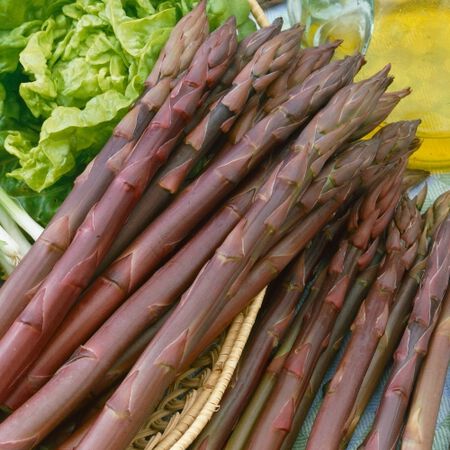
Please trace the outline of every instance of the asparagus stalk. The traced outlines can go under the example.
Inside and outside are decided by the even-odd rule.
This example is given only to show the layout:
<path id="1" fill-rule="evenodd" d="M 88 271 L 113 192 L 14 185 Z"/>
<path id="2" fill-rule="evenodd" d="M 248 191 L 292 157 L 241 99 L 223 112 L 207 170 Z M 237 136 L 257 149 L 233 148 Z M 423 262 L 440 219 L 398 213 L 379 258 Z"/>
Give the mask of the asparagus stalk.
<path id="1" fill-rule="evenodd" d="M 146 330 L 132 343 L 118 359 L 96 386 L 93 387 L 90 397 L 85 399 L 77 411 L 73 414 L 58 427 L 46 438 L 42 444 L 45 449 L 47 445 L 52 449 L 57 445 L 57 449 L 74 449 L 80 441 L 95 420 L 109 397 L 111 396 L 118 384 L 125 376 L 153 337 L 162 325 L 168 316 L 167 312 L 161 319 Z"/>
<path id="2" fill-rule="evenodd" d="M 389 160 L 393 153 L 394 159 L 398 165 L 407 155 L 419 122 L 400 122 L 385 127 L 372 139 L 351 145 L 348 149 L 327 165 L 300 200 L 299 207 L 291 216 L 289 221 L 294 229 L 258 262 L 247 278 L 246 282 L 228 302 L 221 315 L 222 319 L 226 317 L 229 321 L 245 308 L 246 299 L 251 298 L 280 273 L 289 262 L 314 236 L 314 230 L 322 228 L 334 215 L 339 208 L 364 182 L 370 185 L 382 174 L 388 174 L 390 164 Z M 208 331 L 204 336 L 204 341 L 208 342 L 211 338 Z M 323 205 L 307 216 L 307 214 L 318 204 Z M 215 326 L 210 327 L 214 330 Z"/>
<path id="3" fill-rule="evenodd" d="M 315 397 L 321 386 L 327 372 L 338 351 L 343 339 L 355 317 L 362 302 L 375 280 L 381 262 L 384 256 L 384 243 L 380 243 L 375 256 L 368 267 L 363 270 L 358 276 L 346 297 L 344 305 L 337 319 L 330 336 L 329 344 L 318 360 L 308 384 L 308 385 L 295 413 L 291 428 L 286 436 L 282 446 L 282 450 L 290 450 L 293 446 L 296 439 Z"/>
<path id="4" fill-rule="evenodd" d="M 313 72 L 321 68 L 330 62 L 336 48 L 340 45 L 341 41 L 334 42 L 315 47 L 304 49 L 300 55 L 285 73 L 281 75 L 278 79 L 273 82 L 267 92 L 267 99 L 263 107 L 263 112 L 268 113 L 288 99 L 288 90 L 304 82 L 307 77 Z"/>
<path id="5" fill-rule="evenodd" d="M 406 425 L 403 435 L 402 450 L 432 450 L 433 441 L 439 409 L 450 359 L 450 289 L 447 288 L 447 292 L 440 317 L 430 343 L 428 353 L 422 367 L 415 387 Z"/>
<path id="6" fill-rule="evenodd" d="M 414 384 L 422 359 L 426 355 L 431 335 L 436 325 L 439 315 L 443 298 L 448 285 L 450 274 L 450 215 L 448 215 L 439 228 L 427 262 L 423 282 L 418 291 L 415 298 L 412 312 L 407 326 L 394 356 L 394 363 L 378 409 L 372 429 L 361 447 L 368 449 L 381 449 L 394 448 L 400 436 L 402 427 Z"/>
<path id="7" fill-rule="evenodd" d="M 278 345 L 293 322 L 297 303 L 323 250 L 325 239 L 315 242 L 308 248 L 293 262 L 281 279 L 267 295 L 270 297 L 264 300 L 269 301 L 270 305 L 265 313 L 246 346 L 245 353 L 241 358 L 238 369 L 234 378 L 221 402 L 220 410 L 213 417 L 194 444 L 192 448 L 211 449 L 223 449 L 226 442 L 235 424 L 257 384 L 262 373 L 273 351 Z"/>
<path id="8" fill-rule="evenodd" d="M 235 429 L 230 429 L 231 435 L 223 448 L 228 449 L 240 449 L 245 448 L 245 444 L 259 414 L 264 407 L 278 375 L 280 367 L 280 362 L 284 361 L 285 357 L 292 347 L 299 332 L 311 318 L 314 310 L 316 306 L 315 302 L 319 290 L 325 279 L 327 271 L 327 266 L 324 266 L 317 276 L 305 301 L 300 310 L 297 314 L 287 334 L 282 341 L 274 357 L 268 366 L 250 400 L 245 406 L 245 408 L 241 416 L 236 417 L 237 423 Z M 210 435 L 213 440 L 215 436 L 211 431 Z"/>
<path id="9" fill-rule="evenodd" d="M 105 377 L 107 372 L 120 356 L 148 326 L 173 304 L 190 284 L 203 264 L 207 260 L 252 203 L 258 187 L 262 180 L 257 176 L 248 182 L 175 256 L 160 269 L 78 350 L 79 357 L 75 355 L 30 399 L 10 416 L 13 435 L 21 435 L 24 441 L 39 442 L 59 423 L 79 406 L 82 401 L 93 393 Z M 29 411 L 40 410 L 43 400 L 47 406 L 46 412 L 30 416 Z M 41 379 L 37 377 L 24 386 L 24 390 L 33 388 L 33 383 L 41 383 Z M 43 370 L 42 375 L 48 380 L 51 374 Z"/>
<path id="10" fill-rule="evenodd" d="M 34 295 L 30 302 L 0 341 L 0 370 L 3 375 L 0 381 L 0 401 L 4 401 L 22 373 L 36 358 L 73 304 L 92 278 L 99 263 L 103 258 L 154 174 L 161 164 L 166 160 L 185 124 L 193 114 L 207 86 L 207 81 L 220 78 L 237 46 L 235 19 L 230 19 L 227 23 L 214 32 L 196 54 L 191 67 L 179 82 L 153 120 L 144 132 L 120 171 L 102 197 L 89 212 L 70 245 Z"/>
<path id="11" fill-rule="evenodd" d="M 289 98 L 289 90 L 303 83 L 310 74 L 326 65 L 329 61 L 335 48 L 333 45 L 326 45 L 310 49 L 306 49 L 300 56 L 296 62 L 276 80 L 271 85 L 266 93 L 266 96 L 256 95 L 250 99 L 241 115 L 227 135 L 227 145 L 238 143 L 252 126 Z M 262 100 L 266 101 L 265 105 L 261 107 Z M 310 54 L 309 58 L 305 58 L 305 53 Z M 303 60 L 304 66 L 298 63 Z"/>
<path id="12" fill-rule="evenodd" d="M 331 449 L 337 448 L 342 436 L 343 426 L 347 420 L 358 391 L 376 348 L 379 340 L 385 328 L 388 314 L 393 298 L 405 272 L 414 262 L 421 225 L 420 216 L 414 203 L 405 197 L 403 197 L 390 224 L 386 244 L 386 257 L 380 268 L 377 279 L 359 310 L 358 314 L 352 326 L 352 335 L 337 371 L 332 380 L 312 429 L 306 449 L 324 448 Z"/>
<path id="13" fill-rule="evenodd" d="M 236 122 L 235 122 L 226 136 L 226 141 L 223 148 L 231 148 L 231 146 L 237 144 L 254 125 L 260 108 L 261 96 L 253 96 L 246 105 L 244 110 L 241 115 Z"/>
<path id="14" fill-rule="evenodd" d="M 352 137 L 354 139 L 360 139 L 375 129 L 378 125 L 382 124 L 392 111 L 402 99 L 411 93 L 411 89 L 407 88 L 396 92 L 386 92 L 382 96 L 366 122 L 362 125 Z"/>
<path id="15" fill-rule="evenodd" d="M 141 98 L 115 129 L 112 136 L 94 160 L 76 180 L 74 187 L 49 224 L 18 267 L 0 290 L 0 307 L 2 311 L 0 318 L 0 337 L 5 333 L 30 300 L 39 284 L 47 275 L 72 241 L 76 231 L 93 205 L 98 201 L 112 181 L 127 155 L 168 95 L 173 81 L 189 66 L 194 55 L 206 36 L 208 28 L 207 18 L 205 12 L 205 1 L 201 1 L 198 6 L 175 26 L 159 58 L 147 80 L 145 92 Z"/>
<path id="16" fill-rule="evenodd" d="M 416 204 L 419 211 L 422 209 L 426 199 L 428 191 L 428 187 L 426 183 L 418 193 L 415 198 L 416 200 Z M 405 179 L 403 176 L 402 185 L 402 192 L 407 192 L 407 189 L 405 189 Z"/>
<path id="17" fill-rule="evenodd" d="M 290 353 L 285 362 L 277 383 L 267 401 L 269 406 L 263 410 L 254 427 L 249 442 L 249 448 L 274 449 L 280 448 L 286 435 L 291 428 L 295 412 L 307 387 L 310 376 L 321 353 L 326 348 L 328 339 L 338 315 L 342 308 L 349 287 L 356 275 L 360 258 L 364 258 L 364 253 L 373 254 L 370 247 L 377 246 L 377 240 L 391 219 L 400 194 L 399 185 L 399 176 L 385 180 L 374 188 L 355 205 L 350 216 L 347 235 L 339 244 L 339 248 L 331 262 L 327 279 L 319 295 L 321 306 L 310 322 L 305 332 L 299 335 Z"/>
<path id="18" fill-rule="evenodd" d="M 201 349 L 198 343 L 205 332 L 211 319 L 219 313 L 227 299 L 235 293 L 255 261 L 273 240 L 292 206 L 311 181 L 315 171 L 319 172 L 325 162 L 362 122 L 390 82 L 384 70 L 369 80 L 343 88 L 334 97 L 328 105 L 318 113 L 304 129 L 294 144 L 296 151 L 274 170 L 268 180 L 259 191 L 258 196 L 249 211 L 231 232 L 213 256 L 203 268 L 170 317 L 170 326 L 164 325 L 115 393 L 110 399 L 96 422 L 80 444 L 79 449 L 96 448 L 101 437 L 103 444 L 112 449 L 120 449 L 130 441 L 147 416 L 156 406 L 164 391 L 178 372 L 188 365 Z M 336 108 L 342 112 L 338 117 L 335 113 Z M 128 420 L 123 420 L 125 410 Z M 221 332 L 227 324 L 216 331 Z"/>
<path id="19" fill-rule="evenodd" d="M 58 334 L 47 349 L 44 363 L 39 370 L 39 377 L 32 377 L 39 383 L 48 379 L 59 366 L 83 340 L 86 335 L 96 329 L 87 324 L 100 324 L 108 314 L 101 313 L 104 307 L 109 312 L 113 310 L 137 288 L 155 270 L 162 259 L 168 256 L 176 245 L 220 202 L 276 144 L 284 140 L 307 119 L 309 115 L 324 104 L 337 89 L 349 83 L 361 64 L 361 56 L 356 56 L 332 63 L 313 74 L 301 85 L 292 89 L 289 100 L 250 130 L 240 142 L 220 154 L 197 180 L 181 193 L 178 197 L 110 267 L 103 274 L 86 292 L 80 302 L 85 312 L 80 318 L 74 319 L 80 311 L 70 314 L 70 320 L 65 321 Z"/>
<path id="20" fill-rule="evenodd" d="M 233 81 L 231 89 L 213 105 L 208 113 L 200 122 L 185 138 L 183 142 L 174 152 L 169 160 L 161 169 L 144 194 L 128 219 L 127 224 L 118 235 L 108 255 L 102 263 L 103 268 L 113 261 L 126 247 L 162 210 L 179 190 L 190 171 L 212 146 L 221 133 L 225 133 L 241 113 L 249 98 L 255 92 L 263 92 L 274 79 L 278 77 L 298 52 L 301 35 L 300 29 L 296 27 L 277 35 L 263 44 Z"/>
<path id="21" fill-rule="evenodd" d="M 283 24 L 283 18 L 276 18 L 271 25 L 259 29 L 248 36 L 241 41 L 238 46 L 237 51 L 230 64 L 217 86 L 214 88 L 209 100 L 205 101 L 205 106 L 217 100 L 232 83 L 232 82 L 238 74 L 251 60 L 258 49 L 280 32 Z"/>
<path id="22" fill-rule="evenodd" d="M 431 241 L 434 233 L 448 214 L 450 206 L 450 194 L 446 193 L 437 200 L 427 213 L 424 226 L 420 239 L 416 258 L 413 266 L 408 272 L 399 289 L 383 335 L 380 340 L 364 379 L 346 424 L 343 431 L 343 437 L 340 447 L 345 448 L 353 433 L 377 385 L 377 381 L 380 379 L 398 344 L 408 319 L 412 306 L 413 299 L 422 280 Z"/>
<path id="23" fill-rule="evenodd" d="M 403 182 L 404 190 L 406 190 L 415 186 L 421 183 L 427 179 L 430 174 L 430 173 L 424 170 L 412 169 L 407 169 L 405 172 L 404 178 Z"/>
<path id="24" fill-rule="evenodd" d="M 143 332 L 125 351 L 118 359 L 96 386 L 92 390 L 91 397 L 85 399 L 77 411 L 73 414 L 51 433 L 43 442 L 44 449 L 47 445 L 53 449 L 57 444 L 59 449 L 74 449 L 95 420 L 109 397 L 114 391 L 114 387 L 122 380 L 136 361 L 142 352 L 167 318 L 168 312 L 161 319 Z"/>
<path id="25" fill-rule="evenodd" d="M 276 18 L 271 25 L 259 29 L 245 38 L 239 43 L 237 51 L 230 64 L 227 70 L 220 81 L 205 101 L 201 106 L 196 116 L 202 118 L 208 110 L 212 104 L 222 97 L 227 91 L 233 80 L 244 67 L 250 62 L 257 50 L 269 40 L 280 33 L 283 23 L 283 18 Z M 188 125 L 187 130 L 190 131 L 192 125 Z"/>
<path id="26" fill-rule="evenodd" d="M 329 63 L 336 47 L 340 43 L 335 43 L 307 49 L 302 52 L 294 63 L 276 80 L 270 86 L 266 94 L 253 97 L 252 102 L 248 104 L 240 119 L 232 129 L 229 134 L 228 140 L 234 143 L 238 142 L 249 128 L 255 123 L 262 118 L 289 98 L 289 90 L 305 81 L 310 74 Z"/>
<path id="27" fill-rule="evenodd" d="M 42 448 L 54 448 L 57 444 L 57 448 L 63 450 L 74 449 L 81 440 L 97 417 L 110 395 L 114 392 L 114 386 L 123 379 L 158 330 L 164 322 L 166 315 L 148 329 L 123 353 L 101 381 L 93 388 L 91 398 L 87 398 L 75 413 L 54 430 L 42 444 Z M 90 408 L 91 402 L 94 402 Z"/>

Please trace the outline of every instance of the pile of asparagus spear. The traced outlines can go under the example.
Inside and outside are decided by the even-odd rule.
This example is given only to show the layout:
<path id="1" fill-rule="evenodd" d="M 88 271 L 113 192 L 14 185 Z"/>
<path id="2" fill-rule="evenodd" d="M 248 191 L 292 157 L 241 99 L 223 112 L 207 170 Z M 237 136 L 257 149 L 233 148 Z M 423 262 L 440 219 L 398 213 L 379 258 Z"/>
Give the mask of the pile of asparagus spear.
<path id="1" fill-rule="evenodd" d="M 291 446 L 346 332 L 353 330 L 345 354 L 328 389 L 308 443 L 308 449 L 334 449 L 346 444 L 396 347 L 391 375 L 371 433 L 361 448 L 391 448 L 398 441 L 412 403 L 403 441 L 404 448 L 429 448 L 439 395 L 423 409 L 422 399 L 432 379 L 443 381 L 445 365 L 438 355 L 443 347 L 448 353 L 448 296 L 443 305 L 450 269 L 450 194 L 442 196 L 422 217 L 420 212 L 425 192 L 410 200 L 405 191 L 418 181 L 416 174 L 405 175 L 407 158 L 420 145 L 415 135 L 419 121 L 396 122 L 377 129 L 408 91 L 386 93 L 391 81 L 388 66 L 367 80 L 353 81 L 364 60 L 358 55 L 331 61 L 338 42 L 300 50 L 301 27 L 281 31 L 281 20 L 238 43 L 233 18 L 209 35 L 203 1 L 175 27 L 146 83 L 144 93 L 115 130 L 102 151 L 79 178 L 66 201 L 0 290 L 0 402 L 8 413 L 0 426 L 0 449 L 35 449 L 51 434 L 60 436 L 52 444 L 58 448 L 125 450 L 161 400 L 170 384 L 206 350 L 260 291 L 269 285 L 259 317 L 232 384 L 224 396 L 222 407 L 193 445 L 193 449 L 287 448 Z M 58 432 L 69 421 L 76 424 L 69 434 Z M 420 363 L 430 346 L 430 354 L 419 377 Z M 422 430 L 422 414 L 427 416 L 427 430 Z M 369 139 L 361 139 L 375 129 L 379 130 Z"/>

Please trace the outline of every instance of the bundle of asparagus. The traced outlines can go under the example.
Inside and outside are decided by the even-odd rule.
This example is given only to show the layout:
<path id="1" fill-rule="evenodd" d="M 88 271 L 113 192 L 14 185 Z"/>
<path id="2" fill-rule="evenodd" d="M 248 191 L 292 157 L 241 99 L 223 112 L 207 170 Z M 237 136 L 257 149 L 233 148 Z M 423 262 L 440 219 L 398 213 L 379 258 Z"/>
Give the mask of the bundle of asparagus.
<path id="1" fill-rule="evenodd" d="M 194 446 L 194 448 L 222 448 L 227 441 L 236 421 L 246 404 L 258 381 L 262 371 L 267 363 L 273 350 L 289 329 L 294 321 L 296 305 L 317 262 L 327 241 L 324 239 L 313 241 L 312 245 L 299 255 L 279 281 L 275 279 L 274 286 L 268 292 L 265 303 L 271 303 L 259 324 L 254 329 L 250 341 L 246 347 L 246 353 L 241 359 L 240 365 L 233 382 L 225 397 L 222 401 L 220 410 L 215 415 Z M 296 320 L 306 320 L 308 313 L 306 307 Z M 334 237 L 330 234 L 326 236 L 331 240 Z"/>
<path id="2" fill-rule="evenodd" d="M 402 444 L 402 448 L 406 450 L 421 449 L 431 449 L 433 444 L 434 431 L 436 427 L 437 418 L 446 376 L 450 359 L 450 291 L 447 287 L 447 293 L 442 307 L 442 311 L 438 322 L 430 343 L 426 359 L 421 369 L 408 415 L 407 423 L 403 433 Z"/>
<path id="3" fill-rule="evenodd" d="M 450 195 L 446 193 L 437 199 L 433 206 L 429 208 L 425 216 L 425 222 L 419 242 L 419 246 L 414 264 L 407 274 L 400 287 L 393 304 L 383 336 L 382 336 L 360 388 L 348 421 L 344 429 L 345 433 L 340 446 L 344 446 L 349 440 L 377 385 L 376 381 L 380 379 L 392 356 L 402 334 L 412 308 L 412 302 L 423 276 L 426 262 L 429 256 L 430 247 L 436 230 L 449 213 L 450 203 Z M 423 197 L 416 200 L 419 207 L 423 204 Z"/>
<path id="4" fill-rule="evenodd" d="M 180 21 L 174 29 L 153 70 L 147 79 L 145 92 L 128 114 L 118 125 L 104 148 L 76 181 L 74 187 L 65 201 L 18 268 L 8 279 L 0 292 L 0 302 L 2 313 L 0 317 L 0 336 L 4 335 L 6 331 L 30 300 L 30 295 L 51 270 L 67 248 L 88 212 L 104 193 L 135 143 L 168 96 L 173 83 L 187 68 L 191 63 L 195 53 L 207 36 L 207 22 L 204 12 L 205 4 L 204 0 L 193 12 Z"/>
<path id="5" fill-rule="evenodd" d="M 301 27 L 281 31 L 281 21 L 257 31 L 238 45 L 233 18 L 208 36 L 204 1 L 176 26 L 149 79 L 144 93 L 116 129 L 103 150 L 79 180 L 63 206 L 0 292 L 0 401 L 13 412 L 0 425 L 0 449 L 33 449 L 66 419 L 94 404 L 101 405 L 61 448 L 124 450 L 177 376 L 194 362 L 269 283 L 263 308 L 237 372 L 220 409 L 193 448 L 289 448 L 343 336 L 360 307 L 347 353 L 328 393 L 310 439 L 309 448 L 335 448 L 353 428 L 366 397 L 393 350 L 376 349 L 381 334 L 393 336 L 387 314 L 393 301 L 392 321 L 403 322 L 428 260 L 425 282 L 449 262 L 435 257 L 438 241 L 441 255 L 448 221 L 448 198 L 443 197 L 422 221 L 416 206 L 423 202 L 423 195 L 413 201 L 401 196 L 403 190 L 424 177 L 420 172 L 404 177 L 407 157 L 419 146 L 415 134 L 419 121 L 397 122 L 381 128 L 371 139 L 359 140 L 380 125 L 409 90 L 385 93 L 391 81 L 388 66 L 372 77 L 357 83 L 352 80 L 364 61 L 360 55 L 330 61 L 339 42 L 300 50 Z M 425 331 L 418 306 L 405 333 L 429 337 L 439 310 L 434 307 Z M 340 383 L 341 376 L 353 379 L 353 391 Z M 435 297 L 442 297 L 448 275 Z M 411 353 L 400 368 L 418 355 Z"/>
<path id="6" fill-rule="evenodd" d="M 4 374 L 0 381 L 0 401 L 4 400 L 19 376 L 38 355 L 82 291 L 89 284 L 99 263 L 103 258 L 154 174 L 169 156 L 183 128 L 196 109 L 196 104 L 200 102 L 207 85 L 212 84 L 223 74 L 236 48 L 236 30 L 234 20 L 230 20 L 223 26 L 211 34 L 195 55 L 191 66 L 172 91 L 136 144 L 102 197 L 89 211 L 68 248 L 39 287 L 28 304 L 2 338 L 0 342 L 0 371 Z M 115 208 L 110 207 L 111 200 L 114 200 Z"/>
<path id="7" fill-rule="evenodd" d="M 394 357 L 394 363 L 371 431 L 361 448 L 374 449 L 393 448 L 399 439 L 406 411 L 421 361 L 423 357 L 427 352 L 430 338 L 438 319 L 442 301 L 450 278 L 450 216 L 447 216 L 440 226 L 428 259 L 423 281 L 417 293 L 407 327 L 404 332 Z"/>
<path id="8" fill-rule="evenodd" d="M 40 359 L 31 370 L 28 378 L 31 392 L 42 385 L 84 340 L 88 338 L 104 321 L 152 272 L 164 257 L 168 255 L 176 246 L 214 206 L 212 195 L 210 197 L 211 206 L 209 210 L 206 201 L 202 202 L 198 195 L 205 195 L 212 190 L 207 190 L 194 186 L 191 192 L 182 193 L 188 198 L 177 201 L 134 241 L 125 252 L 104 271 L 84 294 L 78 304 L 70 313 Z M 298 30 L 294 29 L 268 41 L 236 77 L 234 86 L 205 117 L 192 133 L 196 133 L 203 137 L 203 141 L 198 147 L 198 152 L 220 132 L 220 127 L 232 117 L 246 100 L 257 81 L 259 86 L 264 85 L 263 79 L 272 77 L 287 63 L 285 59 L 297 51 L 293 44 L 299 40 Z M 163 177 L 157 177 L 159 185 L 166 177 L 172 178 L 171 184 L 176 185 L 176 178 L 181 179 L 187 174 L 183 172 L 193 158 L 187 158 L 180 166 L 179 174 L 166 174 L 166 168 L 171 167 L 170 171 L 177 172 L 172 166 L 173 158 L 162 171 Z M 189 153 L 193 153 L 192 147 L 184 143 L 177 151 L 174 157 L 186 155 L 186 147 Z M 199 211 L 187 221 L 189 214 L 186 208 L 193 209 L 197 204 Z M 150 217 L 140 217 L 140 225 L 145 224 Z M 213 193 L 219 199 L 224 197 L 219 190 Z M 173 221 L 173 227 L 166 229 L 167 220 Z M 171 244 L 160 245 L 162 239 Z M 153 191 L 153 184 L 148 188 Z M 129 235 L 127 231 L 121 235 Z M 147 212 L 151 209 L 146 205 Z"/>
<path id="9" fill-rule="evenodd" d="M 348 234 L 344 237 L 331 261 L 326 281 L 322 287 L 317 300 L 320 304 L 307 327 L 298 337 L 280 373 L 278 382 L 267 401 L 272 406 L 265 409 L 256 424 L 250 439 L 249 446 L 256 448 L 280 448 L 286 432 L 290 430 L 294 412 L 302 398 L 313 369 L 322 349 L 326 348 L 326 341 L 339 312 L 342 308 L 347 291 L 356 274 L 358 265 L 365 266 L 365 258 L 369 263 L 377 246 L 377 239 L 387 225 L 391 217 L 399 195 L 399 179 L 395 177 L 376 186 L 362 201 L 357 203 L 350 215 L 348 227 Z"/>
<path id="10" fill-rule="evenodd" d="M 352 327 L 352 335 L 341 362 L 333 378 L 314 424 L 308 443 L 308 449 L 321 448 L 337 448 L 340 440 L 344 425 L 349 415 L 357 393 L 355 386 L 359 387 L 368 367 L 379 340 L 385 330 L 388 313 L 394 297 L 406 270 L 412 265 L 417 251 L 417 242 L 421 227 L 421 219 L 415 204 L 407 198 L 403 198 L 390 225 L 386 241 L 386 257 L 380 268 L 376 281 L 361 306 Z"/>

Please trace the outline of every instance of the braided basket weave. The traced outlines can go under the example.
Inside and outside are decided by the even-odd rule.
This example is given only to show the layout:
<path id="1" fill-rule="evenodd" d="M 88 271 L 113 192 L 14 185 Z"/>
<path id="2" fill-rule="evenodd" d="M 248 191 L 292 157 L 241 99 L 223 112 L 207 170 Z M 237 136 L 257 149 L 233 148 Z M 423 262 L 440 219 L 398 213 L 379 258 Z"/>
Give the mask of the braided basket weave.
<path id="1" fill-rule="evenodd" d="M 149 418 L 145 425 L 136 436 L 128 450 L 180 450 L 187 449 L 204 428 L 214 413 L 219 407 L 221 399 L 231 379 L 248 338 L 254 324 L 264 296 L 263 290 L 243 312 L 236 317 L 227 331 L 184 373 L 177 379 L 168 391 L 157 409 Z"/>

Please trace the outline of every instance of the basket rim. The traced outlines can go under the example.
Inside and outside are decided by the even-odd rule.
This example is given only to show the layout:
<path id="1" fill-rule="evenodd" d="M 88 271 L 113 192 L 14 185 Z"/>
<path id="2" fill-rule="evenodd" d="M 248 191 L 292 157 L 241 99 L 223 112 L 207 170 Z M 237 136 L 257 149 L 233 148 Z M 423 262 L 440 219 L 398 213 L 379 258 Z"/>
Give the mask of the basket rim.
<path id="1" fill-rule="evenodd" d="M 265 27 L 270 25 L 270 22 L 265 14 L 264 10 L 258 2 L 257 0 L 248 0 L 251 12 L 255 20 L 260 27 Z"/>
<path id="2" fill-rule="evenodd" d="M 154 421 L 150 420 L 138 433 L 128 449 L 134 449 L 138 439 L 146 439 L 150 432 L 150 439 L 144 448 L 146 450 L 166 450 L 170 449 L 183 450 L 187 449 L 201 433 L 214 414 L 220 407 L 221 400 L 231 380 L 254 325 L 265 295 L 265 287 L 251 302 L 244 311 L 237 315 L 225 333 L 225 337 L 221 342 L 217 358 L 211 358 L 213 364 L 211 368 L 203 366 L 200 376 L 200 386 L 184 390 L 185 402 L 181 411 L 174 412 L 163 431 L 152 432 L 152 425 Z M 160 417 L 167 416 L 166 399 L 174 396 L 171 391 L 160 403 L 161 408 L 153 412 L 152 417 Z M 180 378 L 181 378 L 192 369 L 190 367 Z M 202 354 L 199 358 L 206 358 Z"/>

